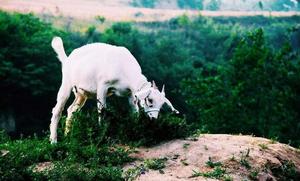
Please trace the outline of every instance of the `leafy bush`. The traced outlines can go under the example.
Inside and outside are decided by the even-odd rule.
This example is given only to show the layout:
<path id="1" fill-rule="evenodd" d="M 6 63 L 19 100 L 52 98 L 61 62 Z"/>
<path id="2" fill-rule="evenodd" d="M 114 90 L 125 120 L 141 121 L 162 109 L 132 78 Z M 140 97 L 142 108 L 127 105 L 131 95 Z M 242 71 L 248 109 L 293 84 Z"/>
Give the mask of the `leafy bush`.
<path id="1" fill-rule="evenodd" d="M 184 118 L 180 118 L 175 115 L 169 114 L 164 112 L 164 106 L 161 114 L 157 120 L 149 120 L 146 114 L 141 111 L 140 115 L 131 112 L 127 99 L 121 99 L 114 97 L 115 98 L 110 98 L 108 107 L 101 116 L 102 117 L 101 126 L 98 122 L 98 115 L 97 110 L 78 112 L 80 113 L 75 114 L 73 127 L 71 131 L 70 138 L 75 138 L 86 144 L 97 144 L 109 142 L 126 143 L 131 143 L 135 145 L 151 145 L 166 140 L 187 136 L 189 128 Z M 121 108 L 116 105 L 125 105 Z"/>
<path id="2" fill-rule="evenodd" d="M 298 124 L 299 116 L 295 103 L 300 101 L 297 93 L 299 89 L 299 60 L 295 56 L 290 46 L 286 45 L 278 52 L 273 52 L 264 41 L 263 29 L 259 29 L 241 40 L 237 48 L 231 61 L 225 66 L 218 69 L 216 75 L 206 77 L 200 72 L 198 78 L 194 80 L 188 80 L 183 83 L 182 88 L 185 89 L 185 94 L 188 98 L 188 103 L 197 109 L 198 121 L 199 126 L 213 133 L 241 133 L 249 134 L 253 133 L 260 136 L 273 137 L 278 136 L 280 140 L 284 141 L 293 140 L 292 144 L 298 145 L 300 140 L 298 127 L 291 126 Z"/>
<path id="3" fill-rule="evenodd" d="M 76 178 L 76 180 L 122 180 L 122 172 L 121 165 L 125 162 L 133 160 L 128 156 L 130 151 L 118 146 L 104 144 L 98 145 L 88 142 L 83 142 L 75 137 L 67 138 L 55 145 L 49 144 L 48 137 L 42 140 L 35 138 L 28 138 L 21 140 L 13 141 L 9 141 L 0 145 L 0 150 L 9 151 L 4 156 L 0 156 L 0 180 L 71 180 Z M 54 166 L 47 170 L 38 172 L 34 170 L 35 164 L 45 162 L 51 162 Z M 81 136 L 85 136 L 85 134 L 81 134 Z M 88 128 L 82 127 L 84 129 Z"/>

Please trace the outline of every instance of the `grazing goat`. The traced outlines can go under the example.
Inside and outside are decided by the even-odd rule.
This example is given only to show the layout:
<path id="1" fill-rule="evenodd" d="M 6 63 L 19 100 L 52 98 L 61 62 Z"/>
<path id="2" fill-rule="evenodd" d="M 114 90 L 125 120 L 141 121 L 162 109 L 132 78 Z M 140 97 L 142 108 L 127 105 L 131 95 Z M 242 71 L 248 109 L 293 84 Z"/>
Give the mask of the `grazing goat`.
<path id="1" fill-rule="evenodd" d="M 59 37 L 54 37 L 51 44 L 59 59 L 62 64 L 62 83 L 57 96 L 57 102 L 52 111 L 52 115 L 50 127 L 50 139 L 51 143 L 57 143 L 57 128 L 59 119 L 72 90 L 75 95 L 75 99 L 67 111 L 67 117 L 65 130 L 65 134 L 68 134 L 71 124 L 72 118 L 72 114 L 83 106 L 88 98 L 96 98 L 99 114 L 106 105 L 106 99 L 109 89 L 113 88 L 113 94 L 120 95 L 125 91 L 130 91 L 131 93 L 130 102 L 137 112 L 139 111 L 139 105 L 144 108 L 144 110 L 150 118 L 156 119 L 163 104 L 166 103 L 174 112 L 179 113 L 172 105 L 170 101 L 165 96 L 164 85 L 161 92 L 159 91 L 154 82 L 151 84 L 142 73 L 139 65 L 134 57 L 126 48 L 102 43 L 95 43 L 86 45 L 76 49 L 67 57 L 63 45 L 62 39 Z M 99 116 L 99 122 L 101 119 Z"/>

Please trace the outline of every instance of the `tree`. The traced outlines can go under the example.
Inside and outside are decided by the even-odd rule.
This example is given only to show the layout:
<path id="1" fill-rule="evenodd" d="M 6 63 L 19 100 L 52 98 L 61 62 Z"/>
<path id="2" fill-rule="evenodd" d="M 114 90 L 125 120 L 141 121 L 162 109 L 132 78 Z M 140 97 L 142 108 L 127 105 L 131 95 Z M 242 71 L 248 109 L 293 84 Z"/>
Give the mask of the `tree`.
<path id="1" fill-rule="evenodd" d="M 300 142 L 300 129 L 298 108 L 295 103 L 299 103 L 299 69 L 299 60 L 295 59 L 293 52 L 289 45 L 285 45 L 278 53 L 273 52 L 267 45 L 264 39 L 263 31 L 260 29 L 255 32 L 250 34 L 240 42 L 228 66 L 218 68 L 216 75 L 205 77 L 200 73 L 197 79 L 193 79 L 188 80 L 183 83 L 184 94 L 187 98 L 190 106 L 198 108 L 197 114 L 198 118 L 198 123 L 202 128 L 214 133 L 235 133 L 254 134 L 259 136 L 274 137 L 278 137 L 282 141 L 288 142 L 290 139 L 297 146 Z"/>
<path id="2" fill-rule="evenodd" d="M 203 0 L 177 0 L 177 3 L 180 8 L 194 9 L 201 10 L 203 9 Z"/>
<path id="3" fill-rule="evenodd" d="M 220 0 L 211 0 L 208 4 L 206 8 L 207 10 L 216 11 L 220 9 L 220 4 L 221 4 Z"/>

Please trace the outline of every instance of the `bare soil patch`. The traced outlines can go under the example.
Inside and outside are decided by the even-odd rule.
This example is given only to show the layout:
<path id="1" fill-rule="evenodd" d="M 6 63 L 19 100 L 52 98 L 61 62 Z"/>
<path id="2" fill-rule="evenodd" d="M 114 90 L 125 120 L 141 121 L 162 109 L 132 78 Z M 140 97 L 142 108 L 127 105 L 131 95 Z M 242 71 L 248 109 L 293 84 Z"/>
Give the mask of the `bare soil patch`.
<path id="1" fill-rule="evenodd" d="M 235 180 L 285 180 L 289 178 L 300 178 L 300 154 L 299 150 L 287 145 L 263 138 L 248 136 L 233 135 L 213 134 L 205 134 L 196 138 L 181 140 L 175 140 L 150 148 L 140 148 L 137 153 L 131 155 L 139 160 L 125 166 L 125 170 L 136 167 L 144 163 L 145 159 L 166 158 L 165 168 L 158 170 L 148 170 L 140 174 L 136 179 L 145 181 L 156 180 L 168 180 L 172 181 L 177 180 L 224 180 L 225 177 Z M 221 178 L 207 178 L 202 176 L 192 177 L 195 172 L 200 173 L 205 173 L 214 172 L 216 168 L 209 167 L 214 164 L 217 165 L 226 172 Z"/>

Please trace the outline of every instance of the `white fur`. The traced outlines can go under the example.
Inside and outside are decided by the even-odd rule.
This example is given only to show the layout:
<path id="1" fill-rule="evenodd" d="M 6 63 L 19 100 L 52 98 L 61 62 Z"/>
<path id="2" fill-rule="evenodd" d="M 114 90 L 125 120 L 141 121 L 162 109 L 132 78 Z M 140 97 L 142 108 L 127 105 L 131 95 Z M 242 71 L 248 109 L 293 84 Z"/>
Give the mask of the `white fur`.
<path id="1" fill-rule="evenodd" d="M 56 105 L 53 109 L 50 127 L 50 137 L 51 143 L 57 142 L 57 126 L 66 102 L 70 95 L 72 88 L 76 98 L 73 104 L 68 109 L 68 116 L 67 121 L 70 122 L 73 111 L 74 112 L 82 107 L 86 99 L 92 97 L 93 94 L 97 99 L 99 113 L 105 107 L 108 88 L 114 88 L 114 93 L 117 95 L 121 95 L 123 91 L 129 89 L 132 94 L 130 102 L 138 112 L 138 101 L 150 118 L 157 118 L 160 109 L 163 103 L 167 103 L 173 111 L 178 112 L 165 97 L 164 91 L 159 92 L 157 88 L 147 81 L 146 77 L 142 74 L 141 69 L 138 63 L 131 53 L 125 48 L 102 43 L 95 43 L 86 45 L 76 49 L 67 57 L 67 56 L 64 50 L 63 43 L 60 37 L 54 37 L 51 44 L 57 54 L 59 59 L 62 63 L 62 83 L 57 96 L 57 101 Z M 148 99 L 153 99 L 152 103 L 149 103 Z"/>

